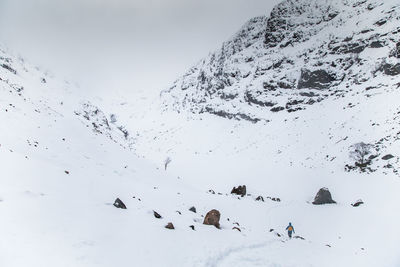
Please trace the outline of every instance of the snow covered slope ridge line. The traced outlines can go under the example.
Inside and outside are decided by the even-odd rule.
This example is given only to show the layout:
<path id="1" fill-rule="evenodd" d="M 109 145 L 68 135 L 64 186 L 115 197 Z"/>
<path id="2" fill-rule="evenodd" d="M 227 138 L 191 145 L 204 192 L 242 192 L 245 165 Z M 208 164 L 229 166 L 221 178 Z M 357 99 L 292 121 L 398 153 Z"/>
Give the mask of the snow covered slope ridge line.
<path id="1" fill-rule="evenodd" d="M 99 135 L 104 135 L 125 148 L 133 149 L 134 140 L 126 128 L 118 123 L 114 114 L 105 114 L 99 107 L 95 106 L 78 86 L 69 82 L 58 79 L 52 74 L 29 64 L 23 58 L 14 56 L 5 49 L 0 46 L 0 85 L 2 89 L 2 97 L 0 101 L 3 107 L 9 105 L 9 110 L 18 109 L 19 112 L 23 112 L 26 116 L 31 111 L 41 114 L 42 119 L 53 119 L 56 123 L 58 118 L 67 118 L 71 117 L 82 122 L 87 128 Z M 15 99 L 23 100 L 24 104 L 17 107 L 13 104 Z"/>
<path id="2" fill-rule="evenodd" d="M 325 0 L 286 0 L 275 7 L 269 16 L 255 18 L 246 23 L 240 31 L 222 45 L 221 49 L 209 55 L 194 66 L 171 86 L 161 94 L 164 108 L 179 111 L 186 110 L 192 113 L 209 113 L 231 119 L 246 120 L 253 122 L 273 120 L 276 112 L 297 112 L 328 98 L 339 98 L 355 92 L 355 85 L 361 85 L 360 93 L 378 85 L 376 81 L 383 77 L 389 78 L 386 83 L 380 84 L 379 90 L 396 90 L 400 73 L 400 3 L 395 0 L 382 1 L 372 0 L 341 0 L 337 1 Z"/>

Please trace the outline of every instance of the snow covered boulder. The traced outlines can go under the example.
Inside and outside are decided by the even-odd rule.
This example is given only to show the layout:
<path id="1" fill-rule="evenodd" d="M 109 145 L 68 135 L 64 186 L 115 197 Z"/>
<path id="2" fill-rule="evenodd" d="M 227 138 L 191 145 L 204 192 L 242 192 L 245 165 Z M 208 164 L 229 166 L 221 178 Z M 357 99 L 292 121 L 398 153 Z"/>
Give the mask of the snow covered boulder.
<path id="1" fill-rule="evenodd" d="M 213 209 L 207 213 L 205 218 L 203 224 L 208 225 L 213 225 L 217 228 L 220 229 L 220 225 L 219 220 L 220 222 L 220 216 L 221 216 L 219 211 L 215 209 Z"/>
<path id="2" fill-rule="evenodd" d="M 321 188 L 318 192 L 313 201 L 312 204 L 316 205 L 329 204 L 334 204 L 336 203 L 332 198 L 331 194 L 327 188 Z"/>
<path id="3" fill-rule="evenodd" d="M 117 198 L 114 203 L 113 205 L 118 208 L 125 209 L 127 209 L 126 205 L 118 198 Z"/>
<path id="4" fill-rule="evenodd" d="M 232 189 L 231 194 L 241 195 L 243 198 L 246 194 L 246 186 L 244 185 L 242 186 L 238 186 L 237 188 L 235 187 Z"/>

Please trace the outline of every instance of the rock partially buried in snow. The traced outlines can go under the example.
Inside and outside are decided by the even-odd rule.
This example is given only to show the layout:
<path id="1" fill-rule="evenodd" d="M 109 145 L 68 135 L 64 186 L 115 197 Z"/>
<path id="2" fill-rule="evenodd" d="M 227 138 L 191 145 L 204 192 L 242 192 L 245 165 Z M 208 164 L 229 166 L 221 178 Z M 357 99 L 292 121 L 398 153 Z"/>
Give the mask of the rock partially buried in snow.
<path id="1" fill-rule="evenodd" d="M 194 206 L 190 208 L 189 211 L 191 211 L 195 213 L 197 212 L 195 207 Z"/>
<path id="2" fill-rule="evenodd" d="M 158 213 L 155 211 L 153 211 L 153 214 L 155 218 L 160 219 L 163 217 Z"/>
<path id="3" fill-rule="evenodd" d="M 334 204 L 336 203 L 332 198 L 331 194 L 327 188 L 321 188 L 318 192 L 313 201 L 312 204 L 316 205 L 329 204 Z"/>
<path id="4" fill-rule="evenodd" d="M 231 194 L 241 195 L 243 198 L 246 194 L 246 186 L 244 185 L 240 186 L 236 187 L 238 188 L 235 187 L 232 189 Z"/>
<path id="5" fill-rule="evenodd" d="M 173 230 L 174 229 L 175 229 L 173 224 L 170 222 L 165 226 L 165 228 Z"/>
<path id="6" fill-rule="evenodd" d="M 254 200 L 259 201 L 260 201 L 264 202 L 264 198 L 261 196 L 259 196 Z"/>
<path id="7" fill-rule="evenodd" d="M 357 207 L 365 203 L 360 199 L 355 202 L 356 203 L 350 204 L 354 207 Z"/>
<path id="8" fill-rule="evenodd" d="M 221 216 L 219 211 L 215 209 L 209 211 L 206 216 L 204 220 L 203 224 L 208 225 L 213 225 L 217 228 L 220 229 L 220 225 L 219 220 L 220 222 L 220 216 Z"/>
<path id="9" fill-rule="evenodd" d="M 118 198 L 117 198 L 114 203 L 113 205 L 118 208 L 125 209 L 127 209 L 126 205 Z"/>

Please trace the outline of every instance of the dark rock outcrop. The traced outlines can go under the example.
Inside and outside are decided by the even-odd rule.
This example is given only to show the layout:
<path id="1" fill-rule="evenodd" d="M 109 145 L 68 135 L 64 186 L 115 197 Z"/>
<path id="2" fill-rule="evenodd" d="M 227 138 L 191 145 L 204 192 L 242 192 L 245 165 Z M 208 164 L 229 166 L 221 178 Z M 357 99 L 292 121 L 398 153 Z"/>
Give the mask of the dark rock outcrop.
<path id="1" fill-rule="evenodd" d="M 17 74 L 16 70 L 13 69 L 13 68 L 6 64 L 2 64 L 1 67 L 13 73 L 13 74 Z"/>
<path id="2" fill-rule="evenodd" d="M 236 187 L 238 188 L 235 187 L 232 189 L 231 194 L 241 195 L 239 196 L 244 197 L 246 194 L 246 186 L 244 185 L 240 186 Z"/>
<path id="3" fill-rule="evenodd" d="M 386 63 L 381 66 L 380 70 L 384 72 L 384 74 L 391 76 L 395 76 L 400 74 L 400 63 L 394 64 L 396 65 L 392 65 L 388 63 Z"/>
<path id="4" fill-rule="evenodd" d="M 118 198 L 117 198 L 114 203 L 113 205 L 117 208 L 126 209 L 127 209 L 126 205 Z"/>
<path id="5" fill-rule="evenodd" d="M 221 216 L 219 211 L 215 209 L 213 209 L 207 213 L 205 218 L 203 224 L 208 225 L 212 225 L 219 229 L 220 229 L 220 222 L 219 224 L 220 218 Z"/>
<path id="6" fill-rule="evenodd" d="M 382 160 L 388 160 L 394 158 L 394 156 L 390 154 L 388 154 L 384 156 L 383 155 Z"/>
<path id="7" fill-rule="evenodd" d="M 379 48 L 384 47 L 384 43 L 383 45 L 382 42 L 378 41 L 372 41 L 374 42 L 370 43 L 369 47 L 372 48 Z"/>
<path id="8" fill-rule="evenodd" d="M 333 75 L 324 70 L 309 71 L 309 70 L 304 69 L 301 71 L 301 75 L 298 84 L 297 88 L 300 89 L 308 88 L 313 89 L 324 89 L 329 88 L 336 79 Z"/>
<path id="9" fill-rule="evenodd" d="M 334 204 L 336 203 L 332 198 L 330 191 L 326 188 L 321 188 L 318 192 L 313 201 L 312 204 L 316 205 L 329 204 Z"/>

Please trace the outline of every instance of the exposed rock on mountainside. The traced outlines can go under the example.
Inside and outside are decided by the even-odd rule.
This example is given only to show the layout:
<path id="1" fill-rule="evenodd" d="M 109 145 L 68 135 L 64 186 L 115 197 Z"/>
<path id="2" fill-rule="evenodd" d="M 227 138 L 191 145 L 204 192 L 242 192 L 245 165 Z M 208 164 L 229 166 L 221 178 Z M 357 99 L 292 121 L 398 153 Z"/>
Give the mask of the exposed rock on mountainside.
<path id="1" fill-rule="evenodd" d="M 273 117 L 272 112 L 293 112 L 305 109 L 309 105 L 319 102 L 329 97 L 341 97 L 351 92 L 354 84 L 358 85 L 382 75 L 397 77 L 400 73 L 400 63 L 395 61 L 399 58 L 400 5 L 384 1 L 370 0 L 353 0 L 327 1 L 311 0 L 304 1 L 296 0 L 286 0 L 274 8 L 269 16 L 255 18 L 246 23 L 239 32 L 222 45 L 221 49 L 209 55 L 194 66 L 168 89 L 161 93 L 165 107 L 179 111 L 186 110 L 193 113 L 208 113 L 234 120 L 247 120 L 251 122 L 267 121 Z M 380 89 L 391 88 L 394 83 L 387 83 Z"/>

